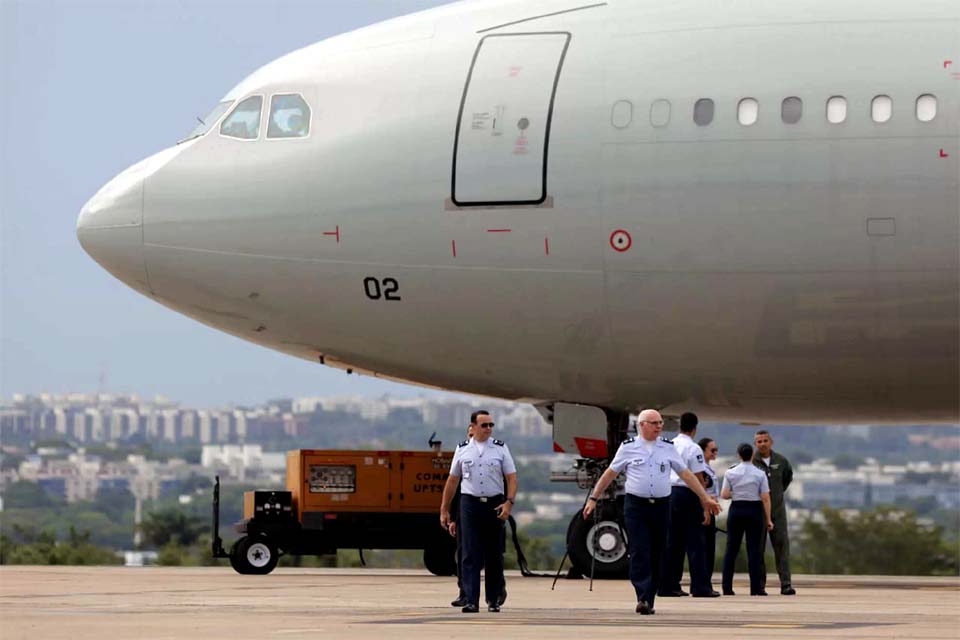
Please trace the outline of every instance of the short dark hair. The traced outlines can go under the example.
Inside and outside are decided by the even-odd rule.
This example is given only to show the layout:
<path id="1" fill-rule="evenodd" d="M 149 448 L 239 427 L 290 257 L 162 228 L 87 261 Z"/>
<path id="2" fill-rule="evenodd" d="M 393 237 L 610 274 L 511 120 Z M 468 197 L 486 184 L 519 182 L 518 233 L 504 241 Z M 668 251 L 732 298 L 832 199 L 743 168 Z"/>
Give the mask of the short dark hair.
<path id="1" fill-rule="evenodd" d="M 488 411 L 484 410 L 477 410 L 472 413 L 470 417 L 470 424 L 477 424 L 477 418 L 481 415 L 490 415 Z"/>
<path id="2" fill-rule="evenodd" d="M 697 442 L 701 449 L 705 451 L 707 446 L 715 440 L 709 437 L 704 437 Z"/>
<path id="3" fill-rule="evenodd" d="M 746 443 L 741 443 L 737 448 L 737 452 L 739 456 L 742 461 L 748 461 L 752 459 L 753 453 L 753 448 L 750 444 Z"/>
<path id="4" fill-rule="evenodd" d="M 765 429 L 760 429 L 755 432 L 755 436 L 764 435 L 770 435 L 769 431 Z"/>
<path id="5" fill-rule="evenodd" d="M 693 412 L 686 412 L 681 415 L 680 420 L 680 429 L 681 433 L 689 433 L 695 430 L 698 425 L 698 417 Z"/>

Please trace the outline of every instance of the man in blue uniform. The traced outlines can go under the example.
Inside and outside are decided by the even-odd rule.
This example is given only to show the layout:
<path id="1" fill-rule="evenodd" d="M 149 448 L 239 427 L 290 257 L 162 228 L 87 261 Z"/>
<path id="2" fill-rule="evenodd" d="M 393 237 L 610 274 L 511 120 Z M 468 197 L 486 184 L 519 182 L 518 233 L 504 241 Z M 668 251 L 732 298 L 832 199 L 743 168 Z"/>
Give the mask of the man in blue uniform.
<path id="1" fill-rule="evenodd" d="M 716 499 L 708 496 L 700 482 L 687 467 L 671 443 L 659 438 L 664 422 L 657 411 L 649 409 L 641 412 L 638 419 L 640 437 L 628 439 L 621 444 L 613 460 L 593 488 L 583 511 L 583 518 L 589 518 L 606 489 L 620 473 L 626 470 L 627 477 L 624 515 L 630 555 L 630 578 L 637 596 L 636 612 L 645 615 L 655 614 L 654 601 L 659 587 L 662 557 L 666 541 L 671 492 L 670 473 L 671 468 L 697 496 L 707 513 L 719 513 L 720 506 Z"/>
<path id="2" fill-rule="evenodd" d="M 516 466 L 505 442 L 491 437 L 494 424 L 487 411 L 478 411 L 474 420 L 475 426 L 474 438 L 460 443 L 454 455 L 442 499 L 440 517 L 441 526 L 448 530 L 451 518 L 450 505 L 458 482 L 461 489 L 460 516 L 457 532 L 463 537 L 463 570 L 462 583 L 468 602 L 461 610 L 465 613 L 479 612 L 480 578 L 481 569 L 485 568 L 485 589 L 488 611 L 500 612 L 501 592 L 504 588 L 503 559 L 505 532 L 504 523 L 509 517 L 517 492 Z"/>
<path id="3" fill-rule="evenodd" d="M 694 597 L 716 597 L 721 595 L 712 589 L 706 571 L 706 557 L 702 530 L 705 519 L 708 523 L 712 514 L 705 513 L 695 493 L 689 489 L 675 472 L 671 471 L 670 523 L 668 529 L 668 539 L 662 569 L 662 579 L 658 595 L 664 597 L 687 596 L 680 583 L 683 572 L 685 554 L 689 565 L 691 592 Z M 698 418 L 694 413 L 687 412 L 680 416 L 680 432 L 673 440 L 673 445 L 689 470 L 696 476 L 702 485 L 706 486 L 705 473 L 706 467 L 702 449 L 693 439 L 697 434 Z"/>
<path id="4" fill-rule="evenodd" d="M 455 537 L 456 541 L 457 576 L 458 596 L 455 600 L 451 602 L 451 606 L 463 608 L 469 601 L 463 586 L 463 550 L 462 545 L 463 539 L 462 535 L 457 535 L 457 522 L 459 518 L 460 488 L 458 484 L 455 494 L 452 500 L 451 519 L 448 530 L 451 535 Z M 477 413 L 475 411 L 471 416 L 471 421 L 468 427 L 467 434 L 467 441 L 473 438 L 474 433 L 476 426 Z"/>

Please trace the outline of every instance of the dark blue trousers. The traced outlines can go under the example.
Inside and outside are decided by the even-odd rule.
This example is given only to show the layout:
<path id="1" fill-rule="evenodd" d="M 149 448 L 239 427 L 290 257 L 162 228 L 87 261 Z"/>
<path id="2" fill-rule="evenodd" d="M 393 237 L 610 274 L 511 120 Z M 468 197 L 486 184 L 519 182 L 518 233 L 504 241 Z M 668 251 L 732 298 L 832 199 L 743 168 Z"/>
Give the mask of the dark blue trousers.
<path id="1" fill-rule="evenodd" d="M 731 591 L 736 560 L 745 533 L 746 542 L 751 595 L 764 591 L 763 546 L 763 535 L 765 528 L 765 518 L 762 503 L 758 501 L 734 501 L 731 505 L 727 522 L 727 544 L 723 564 L 722 584 L 725 591 Z"/>
<path id="2" fill-rule="evenodd" d="M 703 533 L 703 507 L 697 495 L 687 487 L 673 487 L 670 499 L 670 519 L 668 539 L 662 571 L 661 591 L 671 592 L 680 590 L 685 555 L 688 561 L 690 576 L 691 593 L 696 594 L 708 593 L 712 590 L 706 570 L 706 558 Z"/>
<path id="3" fill-rule="evenodd" d="M 624 515 L 630 561 L 630 579 L 635 589 L 638 601 L 647 602 L 652 608 L 659 587 L 662 558 L 666 543 L 670 504 L 668 498 L 642 498 L 628 493 L 625 497 L 625 506 Z"/>
<path id="4" fill-rule="evenodd" d="M 710 524 L 706 525 L 701 525 L 704 543 L 706 576 L 707 584 L 712 586 L 712 580 L 715 562 L 716 550 L 716 536 L 717 532 L 716 523 L 716 516 L 711 516 Z"/>
<path id="5" fill-rule="evenodd" d="M 500 601 L 501 591 L 505 585 L 503 555 L 505 544 L 505 523 L 497 518 L 495 508 L 504 502 L 503 494 L 484 499 L 464 494 L 461 497 L 458 535 L 462 537 L 463 567 L 461 586 L 470 603 L 479 606 L 480 590 L 480 572 L 484 569 L 485 595 L 488 602 L 496 603 Z"/>

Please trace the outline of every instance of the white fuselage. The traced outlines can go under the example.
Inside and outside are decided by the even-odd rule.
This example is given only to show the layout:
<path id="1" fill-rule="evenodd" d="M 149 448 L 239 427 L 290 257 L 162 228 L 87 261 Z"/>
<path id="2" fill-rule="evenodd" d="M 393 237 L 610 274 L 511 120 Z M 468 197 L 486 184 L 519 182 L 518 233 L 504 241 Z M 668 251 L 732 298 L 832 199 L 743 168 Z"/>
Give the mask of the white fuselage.
<path id="1" fill-rule="evenodd" d="M 91 255 L 123 281 L 183 314 L 256 343 L 325 364 L 432 386 L 516 399 L 557 400 L 621 409 L 656 407 L 671 414 L 690 409 L 709 419 L 773 422 L 956 422 L 958 418 L 958 289 L 960 285 L 960 5 L 950 2 L 707 3 L 617 0 L 580 9 L 560 2 L 468 3 L 437 9 L 330 39 L 275 61 L 250 76 L 223 98 L 235 105 L 249 96 L 264 96 L 258 138 L 242 140 L 221 135 L 219 125 L 122 173 L 87 204 L 78 224 L 79 237 Z M 272 96 L 298 94 L 311 106 L 308 136 L 272 140 L 266 134 Z M 921 96 L 933 97 L 936 113 L 929 122 L 917 117 Z M 839 96 L 847 107 L 844 121 L 834 123 L 826 105 Z M 695 122 L 695 104 L 712 101 L 709 123 Z M 885 100 L 893 115 L 882 123 Z"/>

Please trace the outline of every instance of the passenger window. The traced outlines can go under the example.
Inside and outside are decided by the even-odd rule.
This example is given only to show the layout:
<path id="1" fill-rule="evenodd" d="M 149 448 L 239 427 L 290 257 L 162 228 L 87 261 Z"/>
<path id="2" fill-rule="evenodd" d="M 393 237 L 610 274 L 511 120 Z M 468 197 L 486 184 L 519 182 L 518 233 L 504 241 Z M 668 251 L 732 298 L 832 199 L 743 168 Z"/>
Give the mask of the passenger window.
<path id="1" fill-rule="evenodd" d="M 224 136 L 242 139 L 257 139 L 259 132 L 262 104 L 263 100 L 262 96 L 251 96 L 240 102 L 227 118 L 221 123 L 220 133 Z"/>
<path id="2" fill-rule="evenodd" d="M 827 118 L 829 123 L 834 124 L 842 123 L 846 120 L 847 114 L 847 99 L 841 96 L 832 96 L 827 102 Z"/>
<path id="3" fill-rule="evenodd" d="M 671 114 L 671 103 L 663 98 L 652 102 L 650 113 L 650 120 L 653 127 L 665 127 L 669 122 Z"/>
<path id="4" fill-rule="evenodd" d="M 924 122 L 930 122 L 937 116 L 937 101 L 936 97 L 930 94 L 924 94 L 917 99 L 916 106 L 916 116 L 919 121 Z"/>
<path id="5" fill-rule="evenodd" d="M 748 126 L 755 124 L 758 121 L 759 109 L 758 100 L 751 98 L 743 98 L 738 105 L 738 120 L 741 125 Z"/>
<path id="6" fill-rule="evenodd" d="M 782 121 L 787 124 L 796 124 L 802 119 L 802 100 L 797 97 L 789 97 L 782 100 L 781 111 Z"/>
<path id="7" fill-rule="evenodd" d="M 871 116 L 874 122 L 880 123 L 884 123 L 890 120 L 892 116 L 892 100 L 889 96 L 881 95 L 874 98 L 871 105 Z"/>
<path id="8" fill-rule="evenodd" d="M 700 99 L 695 102 L 693 118 L 696 125 L 703 126 L 709 125 L 712 121 L 714 116 L 714 101 L 711 99 Z"/>
<path id="9" fill-rule="evenodd" d="M 272 96 L 267 138 L 289 138 L 306 137 L 309 132 L 311 111 L 304 99 L 298 94 L 280 94 Z"/>

